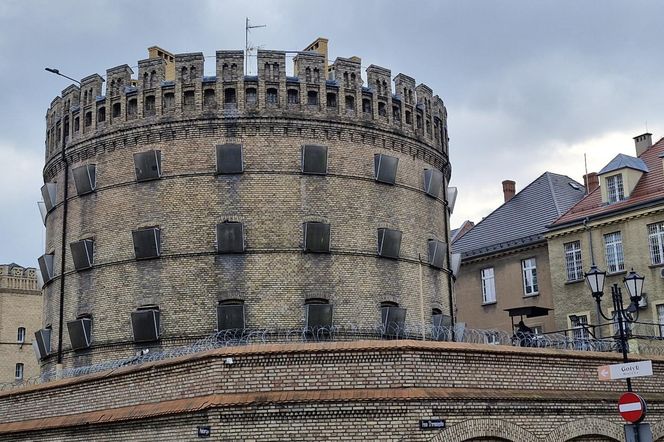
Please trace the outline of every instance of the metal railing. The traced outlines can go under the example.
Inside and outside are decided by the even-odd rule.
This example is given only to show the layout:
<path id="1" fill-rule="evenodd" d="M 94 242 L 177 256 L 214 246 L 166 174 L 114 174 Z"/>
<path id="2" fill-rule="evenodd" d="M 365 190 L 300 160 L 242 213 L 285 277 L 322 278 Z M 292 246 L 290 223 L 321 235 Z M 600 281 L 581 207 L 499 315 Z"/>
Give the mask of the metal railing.
<path id="1" fill-rule="evenodd" d="M 422 327 L 417 325 L 395 326 L 386 327 L 382 325 L 370 327 L 348 324 L 341 326 L 289 329 L 269 328 L 219 331 L 189 345 L 156 351 L 140 351 L 134 356 L 112 360 L 81 367 L 63 369 L 59 374 L 54 370 L 47 371 L 38 376 L 13 383 L 0 384 L 0 391 L 23 386 L 39 384 L 61 378 L 69 378 L 151 362 L 169 359 L 219 348 L 274 343 L 294 343 L 371 340 L 407 340 L 452 341 L 476 344 L 483 344 L 604 352 L 620 351 L 619 343 L 613 336 L 601 337 L 598 326 L 586 326 L 581 333 L 578 328 L 543 334 L 519 333 L 512 334 L 503 330 L 486 330 L 465 328 L 462 324 L 457 324 L 454 328 L 441 326 Z M 631 340 L 638 340 L 639 353 L 664 354 L 664 339 L 660 335 L 660 324 L 644 322 L 634 323 L 631 332 Z M 600 327 L 612 326 L 605 324 Z"/>

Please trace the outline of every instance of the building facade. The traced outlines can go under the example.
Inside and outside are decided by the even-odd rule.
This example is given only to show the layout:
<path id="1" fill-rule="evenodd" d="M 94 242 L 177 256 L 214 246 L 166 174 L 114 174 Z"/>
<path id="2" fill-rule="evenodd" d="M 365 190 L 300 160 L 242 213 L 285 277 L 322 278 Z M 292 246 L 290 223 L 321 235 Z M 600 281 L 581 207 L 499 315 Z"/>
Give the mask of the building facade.
<path id="1" fill-rule="evenodd" d="M 650 133 L 635 137 L 636 156 L 620 154 L 597 174 L 593 174 L 593 184 L 588 195 L 553 223 L 547 235 L 552 273 L 556 324 L 559 329 L 567 329 L 578 335 L 585 335 L 584 326 L 605 337 L 614 334 L 613 325 L 601 318 L 589 289 L 584 281 L 584 275 L 594 263 L 599 269 L 607 272 L 603 301 L 604 313 L 611 313 L 611 286 L 617 283 L 622 290 L 623 298 L 629 305 L 629 298 L 623 286 L 623 278 L 632 269 L 645 278 L 643 291 L 645 295 L 638 308 L 639 333 L 660 337 L 664 336 L 658 324 L 664 324 L 664 262 L 664 172 L 663 168 L 664 138 L 652 145 Z"/>
<path id="2" fill-rule="evenodd" d="M 203 53 L 174 54 L 175 81 L 167 81 L 165 55 L 139 61 L 137 79 L 127 64 L 107 70 L 105 80 L 96 73 L 63 90 L 48 109 L 43 193 L 46 212 L 46 250 L 39 263 L 44 279 L 45 318 L 40 342 L 45 370 L 60 361 L 68 368 L 194 341 L 219 330 L 258 328 L 321 328 L 350 323 L 362 327 L 382 327 L 389 334 L 408 327 L 427 329 L 450 308 L 448 183 L 450 175 L 446 110 L 442 100 L 425 85 L 402 73 L 392 79 L 390 70 L 374 65 L 367 67 L 365 86 L 357 59 L 336 58 L 330 79 L 325 76 L 325 55 L 304 51 L 294 58 L 294 76 L 287 76 L 285 52 L 258 50 L 256 76 L 245 76 L 243 51 L 217 51 L 215 76 L 205 77 Z"/>
<path id="3" fill-rule="evenodd" d="M 453 252 L 461 254 L 461 266 L 456 279 L 455 294 L 458 321 L 466 323 L 466 327 L 482 329 L 496 329 L 512 332 L 512 321 L 506 309 L 526 307 L 554 308 L 547 243 L 544 235 L 547 226 L 583 197 L 585 190 L 583 186 L 567 176 L 546 172 L 519 192 L 515 193 L 515 182 L 503 181 L 504 204 L 479 222 L 452 244 Z M 548 332 L 555 330 L 553 314 L 528 318 L 524 316 L 524 322 L 537 333 Z M 516 323 L 522 318 L 516 317 Z"/>
<path id="4" fill-rule="evenodd" d="M 0 384 L 19 383 L 39 375 L 39 364 L 35 357 L 32 345 L 35 332 L 41 328 L 42 306 L 42 298 L 37 279 L 35 268 L 25 268 L 13 263 L 0 265 Z"/>

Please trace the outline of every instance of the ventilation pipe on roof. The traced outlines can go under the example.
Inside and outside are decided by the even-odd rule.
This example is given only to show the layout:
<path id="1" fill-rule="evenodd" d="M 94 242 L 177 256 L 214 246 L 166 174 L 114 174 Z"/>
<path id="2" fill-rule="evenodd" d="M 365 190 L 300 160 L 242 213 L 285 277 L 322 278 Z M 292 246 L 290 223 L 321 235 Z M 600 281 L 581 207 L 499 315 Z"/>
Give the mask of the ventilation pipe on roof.
<path id="1" fill-rule="evenodd" d="M 594 191 L 595 189 L 599 187 L 599 178 L 597 173 L 593 172 L 592 172 L 583 176 L 584 182 L 584 186 L 586 187 L 586 191 L 588 194 Z"/>
<path id="2" fill-rule="evenodd" d="M 652 133 L 645 133 L 644 134 L 634 137 L 636 152 L 636 156 L 638 157 L 648 149 L 652 146 Z"/>
<path id="3" fill-rule="evenodd" d="M 503 192 L 504 196 L 504 202 L 507 202 L 513 198 L 515 194 L 515 185 L 516 185 L 515 181 L 509 180 L 504 180 L 502 183 Z"/>

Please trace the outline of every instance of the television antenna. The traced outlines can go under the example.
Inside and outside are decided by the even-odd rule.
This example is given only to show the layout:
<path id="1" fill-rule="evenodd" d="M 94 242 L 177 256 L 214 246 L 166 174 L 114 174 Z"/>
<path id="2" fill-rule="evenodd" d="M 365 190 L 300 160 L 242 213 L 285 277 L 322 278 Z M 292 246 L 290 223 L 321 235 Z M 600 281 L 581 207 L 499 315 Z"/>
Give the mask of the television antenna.
<path id="1" fill-rule="evenodd" d="M 248 74 L 248 63 L 249 51 L 252 50 L 257 49 L 259 46 L 254 47 L 249 45 L 248 36 L 251 29 L 259 28 L 263 28 L 268 25 L 250 25 L 249 17 L 246 17 L 245 24 L 245 67 L 244 72 L 245 70 L 245 75 Z"/>

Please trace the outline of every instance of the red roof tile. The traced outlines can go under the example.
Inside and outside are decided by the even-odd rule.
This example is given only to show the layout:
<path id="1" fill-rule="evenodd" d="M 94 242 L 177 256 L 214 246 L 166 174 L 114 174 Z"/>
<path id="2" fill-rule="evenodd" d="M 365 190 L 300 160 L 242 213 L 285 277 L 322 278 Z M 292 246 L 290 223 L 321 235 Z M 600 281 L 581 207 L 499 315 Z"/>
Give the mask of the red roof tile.
<path id="1" fill-rule="evenodd" d="M 603 203 L 601 197 L 601 188 L 597 188 L 572 207 L 552 224 L 553 228 L 563 225 L 582 221 L 587 217 L 591 218 L 609 214 L 615 212 L 629 209 L 636 206 L 664 199 L 664 170 L 661 156 L 664 152 L 664 137 L 650 148 L 643 153 L 639 157 L 647 166 L 650 172 L 644 173 L 628 199 L 612 204 Z"/>

